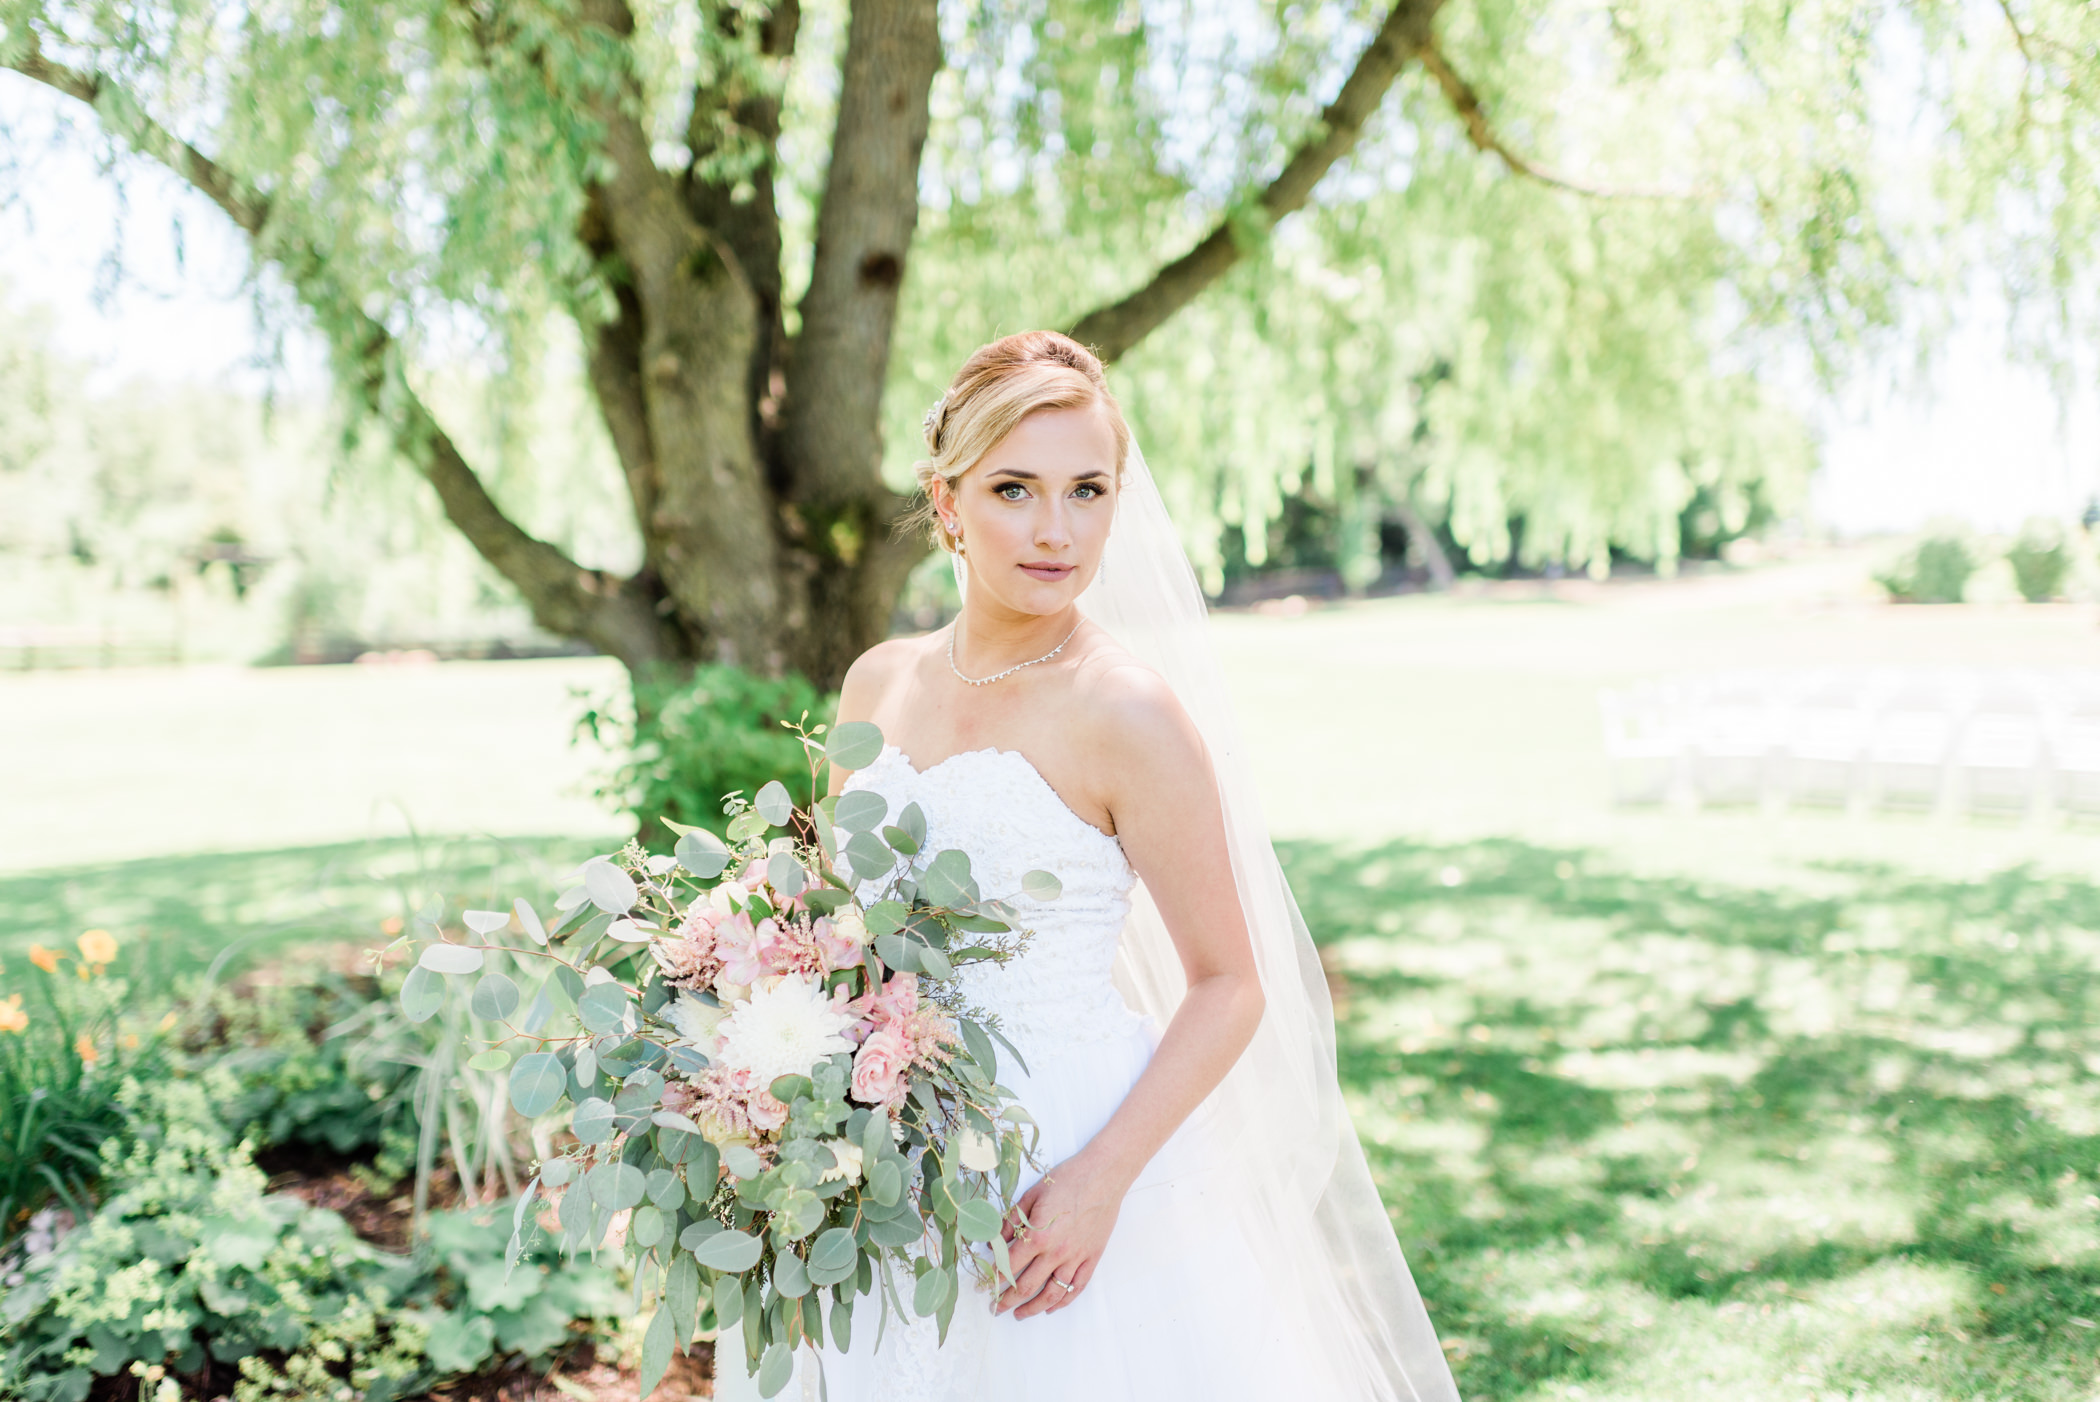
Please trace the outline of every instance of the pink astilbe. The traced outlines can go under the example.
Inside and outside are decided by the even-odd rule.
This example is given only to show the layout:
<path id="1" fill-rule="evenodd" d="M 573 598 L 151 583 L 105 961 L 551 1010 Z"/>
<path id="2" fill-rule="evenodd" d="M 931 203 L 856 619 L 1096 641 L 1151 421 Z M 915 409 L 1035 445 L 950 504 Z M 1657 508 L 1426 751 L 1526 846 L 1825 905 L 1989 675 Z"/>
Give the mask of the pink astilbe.
<path id="1" fill-rule="evenodd" d="M 751 1071 L 717 1065 L 702 1071 L 692 1084 L 690 1104 L 682 1110 L 699 1124 L 706 1138 L 718 1144 L 740 1142 L 764 1151 L 759 1137 L 784 1127 L 789 1109 L 770 1094 Z"/>
<path id="2" fill-rule="evenodd" d="M 673 934 L 652 944 L 652 953 L 663 972 L 665 984 L 682 989 L 704 989 L 713 982 L 722 965 L 717 947 L 716 930 L 721 918 L 708 906 L 696 903 Z"/>

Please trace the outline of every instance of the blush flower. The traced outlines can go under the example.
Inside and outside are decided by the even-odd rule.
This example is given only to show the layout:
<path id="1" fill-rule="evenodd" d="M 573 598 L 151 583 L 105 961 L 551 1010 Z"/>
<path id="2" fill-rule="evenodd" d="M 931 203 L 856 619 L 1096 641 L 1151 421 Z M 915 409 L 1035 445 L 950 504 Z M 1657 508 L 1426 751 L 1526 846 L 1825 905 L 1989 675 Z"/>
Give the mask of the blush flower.
<path id="1" fill-rule="evenodd" d="M 912 1047 L 906 1035 L 895 1025 L 885 1024 L 868 1035 L 855 1056 L 851 1085 L 853 1097 L 866 1104 L 885 1106 L 902 1099 L 906 1089 L 903 1076 L 912 1061 Z"/>
<path id="2" fill-rule="evenodd" d="M 737 1005 L 717 1029 L 723 1065 L 751 1072 L 762 1087 L 783 1074 L 807 1074 L 816 1063 L 833 1054 L 853 1050 L 845 1034 L 856 1019 L 844 1004 L 827 995 L 819 982 L 802 974 L 789 974 L 769 987 L 754 987 L 748 999 Z"/>

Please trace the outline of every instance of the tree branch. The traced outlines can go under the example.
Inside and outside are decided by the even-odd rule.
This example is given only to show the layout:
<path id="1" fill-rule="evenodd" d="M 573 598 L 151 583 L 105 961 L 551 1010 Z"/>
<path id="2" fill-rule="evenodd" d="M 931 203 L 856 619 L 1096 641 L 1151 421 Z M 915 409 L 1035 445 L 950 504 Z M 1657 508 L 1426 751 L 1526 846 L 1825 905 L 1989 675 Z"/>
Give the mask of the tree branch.
<path id="1" fill-rule="evenodd" d="M 890 499 L 880 482 L 880 412 L 896 306 L 919 210 L 918 177 L 928 128 L 930 84 L 942 60 L 935 0 L 854 0 L 842 75 L 835 136 L 819 218 L 811 284 L 801 303 L 802 327 L 789 359 L 781 425 L 782 458 L 793 469 L 795 498 L 821 519 L 857 503 Z M 865 519 L 848 525 L 863 534 L 879 524 Z"/>
<path id="2" fill-rule="evenodd" d="M 1243 257 L 1246 249 L 1283 218 L 1303 207 L 1320 178 L 1355 145 L 1363 128 L 1409 60 L 1429 41 L 1432 22 L 1444 0 L 1398 0 L 1307 140 L 1255 200 L 1227 215 L 1194 249 L 1159 270 L 1144 287 L 1117 302 L 1088 313 L 1070 328 L 1073 338 L 1093 347 L 1105 361 L 1114 361 L 1199 295 Z"/>
<path id="3" fill-rule="evenodd" d="M 1465 127 L 1470 142 L 1480 151 L 1497 156 L 1511 173 L 1588 197 L 1611 199 L 1697 199 L 1695 191 L 1647 187 L 1625 187 L 1600 185 L 1557 173 L 1514 152 L 1493 129 L 1475 89 L 1453 69 L 1432 34 L 1426 38 L 1418 55 L 1424 68 L 1437 83 Z"/>
<path id="4" fill-rule="evenodd" d="M 530 536 L 506 516 L 407 381 L 400 344 L 328 275 L 324 260 L 297 233 L 272 224 L 270 200 L 148 115 L 129 93 L 99 73 L 86 73 L 46 59 L 34 31 L 6 66 L 94 108 L 110 131 L 134 150 L 158 161 L 210 198 L 256 242 L 257 253 L 280 264 L 333 343 L 338 369 L 363 407 L 388 424 L 396 449 L 415 464 L 436 491 L 448 517 L 483 557 L 518 588 L 541 625 L 556 633 L 583 639 L 635 667 L 659 654 L 658 624 L 647 606 L 613 577 L 578 566 L 555 546 Z"/>

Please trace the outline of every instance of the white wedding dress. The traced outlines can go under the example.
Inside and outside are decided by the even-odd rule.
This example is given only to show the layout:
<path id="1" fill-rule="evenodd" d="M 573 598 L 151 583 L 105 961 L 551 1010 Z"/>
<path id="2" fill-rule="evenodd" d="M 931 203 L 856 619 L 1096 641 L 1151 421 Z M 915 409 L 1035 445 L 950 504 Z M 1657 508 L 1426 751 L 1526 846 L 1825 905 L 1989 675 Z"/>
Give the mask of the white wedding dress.
<path id="1" fill-rule="evenodd" d="M 884 1326 L 877 1298 L 856 1300 L 850 1352 L 823 1351 L 823 1390 L 831 1402 L 1261 1402 L 1337 1397 L 1310 1327 L 1274 1295 L 1256 1252 L 1205 1200 L 1225 1167 L 1205 1153 L 1205 1120 L 1200 1113 L 1169 1141 L 1135 1182 L 1090 1282 L 1067 1308 L 1027 1319 L 992 1314 L 992 1294 L 966 1283 L 944 1344 L 932 1320 L 892 1313 Z M 989 749 L 958 753 L 920 772 L 893 746 L 845 785 L 880 793 L 894 814 L 916 801 L 928 820 L 925 850 L 961 849 L 986 896 L 1011 896 L 1033 868 L 1053 872 L 1064 888 L 1056 902 L 1016 900 L 1033 935 L 1022 954 L 1006 964 L 969 966 L 960 979 L 969 1001 L 994 1016 L 1029 1068 L 1002 1054 L 1000 1074 L 1042 1128 L 1038 1159 L 1048 1169 L 1074 1154 L 1107 1122 L 1147 1064 L 1159 1030 L 1128 1007 L 1111 978 L 1135 876 L 1117 840 L 1078 817 L 1019 752 Z M 817 1396 L 816 1371 L 806 1350 L 786 1396 Z M 723 1363 L 725 1398 L 750 1388 L 734 1355 Z"/>

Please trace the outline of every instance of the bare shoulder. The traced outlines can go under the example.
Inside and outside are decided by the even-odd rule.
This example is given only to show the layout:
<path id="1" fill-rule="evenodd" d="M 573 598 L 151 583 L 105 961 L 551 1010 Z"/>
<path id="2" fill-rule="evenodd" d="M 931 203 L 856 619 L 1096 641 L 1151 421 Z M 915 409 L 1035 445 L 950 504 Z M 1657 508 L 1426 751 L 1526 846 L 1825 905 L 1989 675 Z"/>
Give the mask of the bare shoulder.
<path id="1" fill-rule="evenodd" d="M 1164 768 L 1207 767 L 1208 759 L 1201 735 L 1176 693 L 1163 677 L 1120 647 L 1113 644 L 1090 651 L 1078 679 L 1082 707 L 1096 752 L 1112 758 L 1120 772 L 1136 776 L 1159 776 Z"/>
<path id="2" fill-rule="evenodd" d="M 839 710 L 839 720 L 865 719 L 873 713 L 883 696 L 896 684 L 908 675 L 923 653 L 926 641 L 921 638 L 896 638 L 879 643 L 865 651 L 850 667 L 842 683 Z"/>

